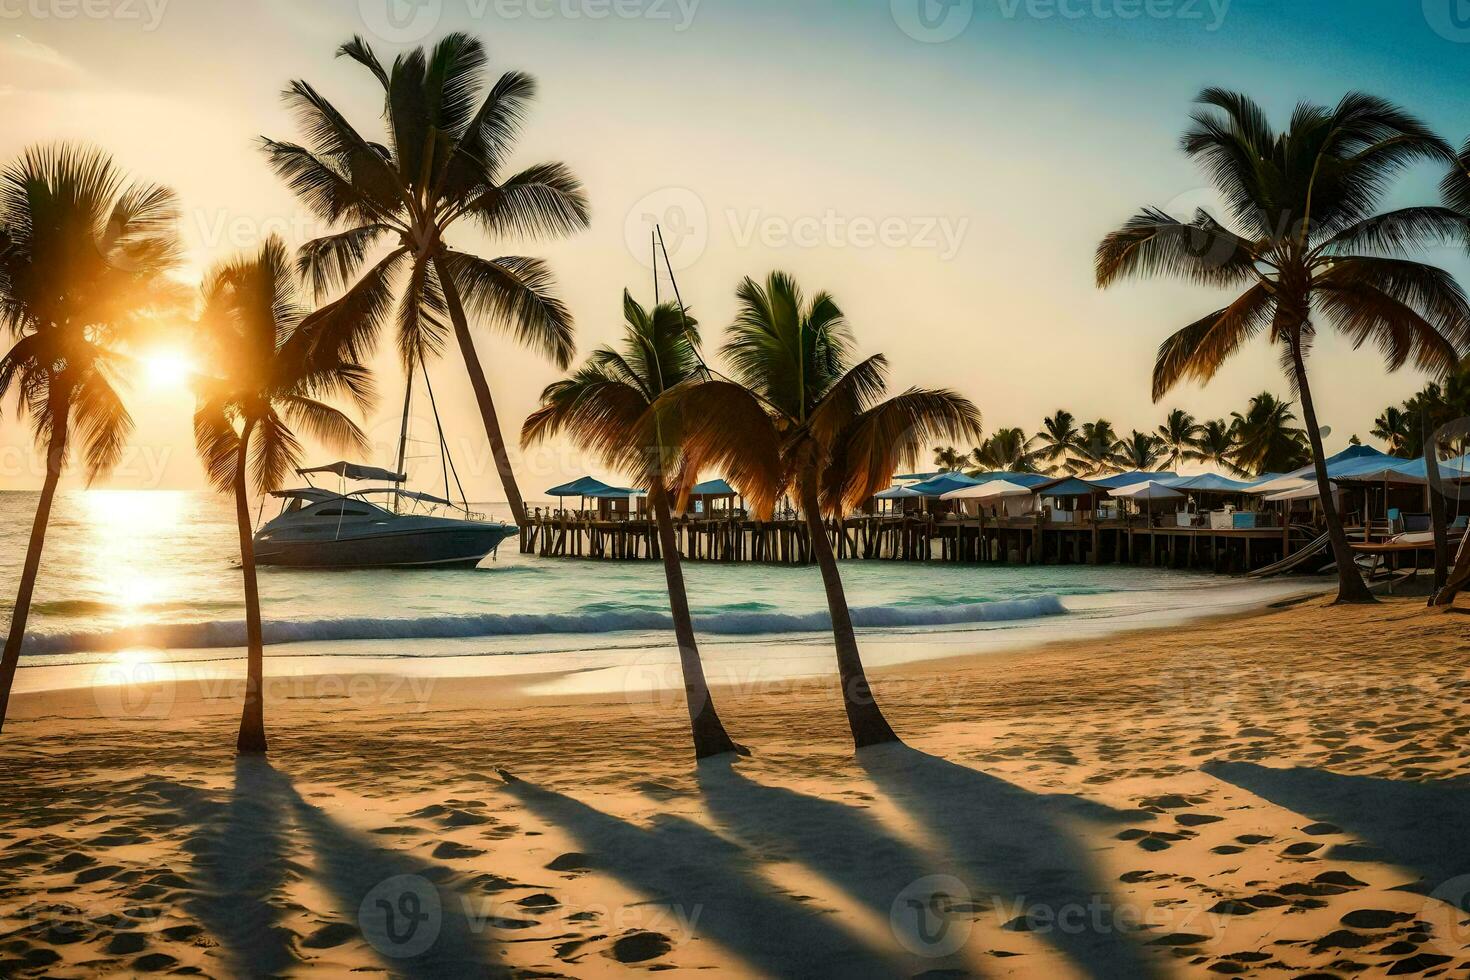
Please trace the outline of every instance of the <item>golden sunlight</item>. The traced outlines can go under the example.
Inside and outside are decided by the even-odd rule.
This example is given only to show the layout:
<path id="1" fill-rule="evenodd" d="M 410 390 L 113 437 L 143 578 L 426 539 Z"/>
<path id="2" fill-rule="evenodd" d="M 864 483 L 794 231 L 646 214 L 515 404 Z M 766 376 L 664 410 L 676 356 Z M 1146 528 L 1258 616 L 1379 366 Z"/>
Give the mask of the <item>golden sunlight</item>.
<path id="1" fill-rule="evenodd" d="M 188 352 L 177 348 L 159 348 L 144 354 L 140 357 L 148 387 L 155 389 L 169 389 L 186 387 L 197 368 Z"/>

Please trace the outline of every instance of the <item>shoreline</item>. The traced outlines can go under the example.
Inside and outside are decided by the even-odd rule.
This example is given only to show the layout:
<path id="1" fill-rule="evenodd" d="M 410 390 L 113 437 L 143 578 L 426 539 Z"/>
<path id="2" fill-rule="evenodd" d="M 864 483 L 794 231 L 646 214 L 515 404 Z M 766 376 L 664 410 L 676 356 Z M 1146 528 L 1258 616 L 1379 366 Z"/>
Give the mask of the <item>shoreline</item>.
<path id="1" fill-rule="evenodd" d="M 542 687 L 542 694 L 607 693 L 637 689 L 679 689 L 682 685 L 671 637 L 664 631 L 633 631 L 607 634 L 546 634 L 539 638 L 557 644 L 558 650 L 483 650 L 495 637 L 318 641 L 266 645 L 266 678 L 289 684 L 311 676 L 399 675 L 448 681 L 464 678 L 546 676 L 563 677 L 563 684 Z M 1161 590 L 1061 597 L 1063 614 L 929 627 L 859 628 L 865 661 L 873 672 L 959 658 L 984 657 L 1139 630 L 1158 629 L 1264 608 L 1288 595 L 1319 593 L 1329 585 L 1324 579 L 1265 582 L 1236 579 L 1176 592 Z M 245 651 L 238 648 L 159 650 L 145 648 L 91 654 L 66 664 L 28 664 L 23 654 L 15 689 L 17 694 L 97 687 L 101 685 L 194 684 L 211 688 L 238 678 Z M 753 687 L 801 678 L 835 676 L 828 633 L 815 631 L 739 637 L 699 635 L 710 683 L 714 687 Z M 1180 597 L 1203 601 L 1180 605 Z M 406 643 L 418 649 L 401 653 Z"/>

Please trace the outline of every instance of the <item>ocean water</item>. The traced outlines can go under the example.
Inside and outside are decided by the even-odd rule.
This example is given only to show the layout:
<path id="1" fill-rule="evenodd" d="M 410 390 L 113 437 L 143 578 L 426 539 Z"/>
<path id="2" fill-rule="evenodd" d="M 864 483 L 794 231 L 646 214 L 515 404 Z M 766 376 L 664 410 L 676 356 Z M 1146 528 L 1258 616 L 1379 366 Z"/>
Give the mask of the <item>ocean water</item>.
<path id="1" fill-rule="evenodd" d="M 262 568 L 259 575 L 268 658 L 315 656 L 418 658 L 597 653 L 598 664 L 615 663 L 620 652 L 672 646 L 662 568 L 656 562 L 600 562 L 519 555 L 513 539 L 475 570 L 315 571 Z M 93 490 L 62 492 L 56 502 L 28 629 L 23 664 L 27 667 L 87 664 L 132 651 L 176 662 L 239 658 L 244 633 L 233 509 L 227 500 L 209 493 Z M 1171 616 L 1178 618 L 1279 595 L 1284 587 L 1249 585 L 1217 576 L 1127 567 L 966 566 L 852 561 L 842 567 L 850 604 L 866 641 L 890 651 L 924 649 L 945 653 L 982 645 L 981 634 L 1047 624 L 1048 635 L 1095 628 L 1100 621 L 1134 625 Z M 706 646 L 732 645 L 748 658 L 769 650 L 822 646 L 828 624 L 820 578 L 815 568 L 687 563 L 686 578 L 697 627 Z M 35 493 L 0 492 L 0 618 L 8 620 L 35 503 Z"/>

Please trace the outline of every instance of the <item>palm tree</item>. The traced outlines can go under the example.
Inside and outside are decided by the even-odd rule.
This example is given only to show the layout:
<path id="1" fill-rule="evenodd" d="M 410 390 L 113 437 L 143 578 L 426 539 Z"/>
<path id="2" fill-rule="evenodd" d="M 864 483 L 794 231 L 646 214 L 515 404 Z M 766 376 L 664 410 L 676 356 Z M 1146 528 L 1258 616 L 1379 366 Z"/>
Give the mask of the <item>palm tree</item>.
<path id="1" fill-rule="evenodd" d="M 387 145 L 362 137 L 333 105 L 305 81 L 293 81 L 284 96 L 306 133 L 307 146 L 264 139 L 271 165 L 309 209 L 340 230 L 305 244 L 299 262 L 319 299 L 343 289 L 341 297 L 309 317 L 310 328 L 349 362 L 364 362 L 389 316 L 395 319 L 399 352 L 409 378 L 419 361 L 441 353 L 446 339 L 446 314 L 465 365 L 514 521 L 524 524 L 525 510 L 470 328 L 469 314 L 487 320 L 566 368 L 574 355 L 572 314 L 554 294 L 552 273 L 540 259 L 518 256 L 487 259 L 451 246 L 446 235 L 465 220 L 493 236 L 558 236 L 585 228 L 590 213 L 579 181 L 564 164 L 543 162 L 505 177 L 504 166 L 535 89 L 532 78 L 516 71 L 503 74 L 481 99 L 487 57 L 482 44 L 464 33 L 445 36 L 427 55 L 422 48 L 401 54 L 387 70 L 360 36 L 337 51 L 366 68 L 383 87 Z M 387 241 L 387 253 L 358 277 L 369 256 Z"/>
<path id="2" fill-rule="evenodd" d="M 315 346 L 312 337 L 301 326 L 305 312 L 297 300 L 295 277 L 285 244 L 273 236 L 256 255 L 221 263 L 209 271 L 203 285 L 204 308 L 200 324 L 203 343 L 208 352 L 208 373 L 197 380 L 194 426 L 196 444 L 210 483 L 217 491 L 234 495 L 247 624 L 247 684 L 237 745 L 239 753 L 264 753 L 268 749 L 263 720 L 263 641 L 253 545 L 248 481 L 259 494 L 275 489 L 298 462 L 301 448 L 292 427 L 324 443 L 362 449 L 367 445 L 362 431 L 340 411 L 319 400 L 322 396 L 347 395 L 365 410 L 372 396 L 368 370 Z"/>
<path id="3" fill-rule="evenodd" d="M 1114 449 L 1113 457 L 1116 463 L 1127 470 L 1152 471 L 1166 458 L 1168 448 L 1159 436 L 1134 430 L 1127 437 L 1119 441 Z"/>
<path id="4" fill-rule="evenodd" d="M 1027 473 L 1036 471 L 1036 467 L 1028 447 L 1029 440 L 1021 428 L 1001 428 L 972 452 L 972 458 L 979 471 Z"/>
<path id="5" fill-rule="evenodd" d="M 88 483 L 117 462 L 133 423 L 116 390 L 119 356 L 110 346 L 134 333 L 151 314 L 172 304 L 177 294 L 164 277 L 179 259 L 173 227 L 178 214 L 173 193 L 157 185 L 130 182 L 104 153 L 73 144 L 28 149 L 0 175 L 0 324 L 15 342 L 0 362 L 0 398 L 15 388 L 19 414 L 29 417 L 37 448 L 45 447 L 46 467 L 0 667 L 0 727 L 4 719 L 24 637 L 56 488 L 73 446 L 80 447 Z"/>
<path id="6" fill-rule="evenodd" d="M 1083 424 L 1077 438 L 1074 452 L 1069 460 L 1069 464 L 1083 471 L 1083 475 L 1096 475 L 1117 466 L 1116 448 L 1120 440 L 1111 422 L 1105 419 L 1098 419 Z"/>
<path id="7" fill-rule="evenodd" d="M 934 463 L 942 472 L 951 472 L 958 471 L 966 460 L 967 456 L 952 446 L 935 447 L 933 454 Z"/>
<path id="8" fill-rule="evenodd" d="M 680 474 L 677 416 L 661 417 L 652 407 L 666 391 L 701 374 L 697 326 L 675 303 L 662 303 L 649 312 L 624 291 L 625 334 L 621 349 L 601 347 L 571 376 L 544 389 L 541 406 L 525 420 L 521 439 L 526 446 L 566 432 L 580 448 L 600 454 L 609 466 L 635 475 L 646 484 L 656 519 L 696 758 L 747 751 L 731 739 L 721 722 L 707 684 L 694 631 L 669 502 L 679 496 L 681 477 L 696 475 L 686 468 Z"/>
<path id="9" fill-rule="evenodd" d="M 844 704 L 856 748 L 898 740 L 872 696 L 864 671 L 837 562 L 821 515 L 860 505 L 888 484 L 895 470 L 941 438 L 959 440 L 979 436 L 980 412 L 967 400 L 947 390 L 911 389 L 885 400 L 887 361 L 880 353 L 854 364 L 854 336 L 837 302 L 824 291 L 807 300 L 791 276 L 776 271 L 761 285 L 748 278 L 737 289 L 738 313 L 723 352 L 732 369 L 733 380 L 713 378 L 692 383 L 669 402 L 684 417 L 686 446 L 692 457 L 719 465 L 762 514 L 769 514 L 782 494 L 793 489 L 809 531 L 812 553 L 821 571 L 834 634 Z"/>
<path id="10" fill-rule="evenodd" d="M 1042 428 L 1031 440 L 1030 445 L 1035 458 L 1046 463 L 1048 471 L 1058 472 L 1072 455 L 1079 450 L 1081 439 L 1074 415 L 1065 409 L 1057 409 L 1052 416 L 1044 418 Z"/>
<path id="11" fill-rule="evenodd" d="M 1297 420 L 1290 403 L 1279 400 L 1269 392 L 1263 392 L 1251 398 L 1246 412 L 1232 412 L 1236 444 L 1234 458 L 1238 466 L 1248 475 L 1257 476 L 1267 473 L 1283 473 L 1298 469 L 1310 461 L 1311 451 L 1305 430 L 1292 424 Z"/>
<path id="12" fill-rule="evenodd" d="M 1412 207 L 1380 214 L 1375 211 L 1397 173 L 1416 161 L 1454 162 L 1453 150 L 1419 121 L 1391 103 L 1362 93 L 1348 93 L 1334 108 L 1299 103 L 1287 132 L 1277 135 L 1256 103 L 1243 95 L 1213 88 L 1205 90 L 1181 147 L 1209 173 L 1238 230 L 1232 230 L 1201 210 L 1188 222 L 1148 208 L 1102 240 L 1096 254 L 1096 280 L 1103 288 L 1127 277 L 1168 274 L 1216 288 L 1245 288 L 1232 303 L 1181 329 L 1161 345 L 1154 371 L 1153 394 L 1156 402 L 1183 378 L 1206 382 L 1238 348 L 1263 331 L 1279 348 L 1300 404 L 1338 571 L 1340 602 L 1374 602 L 1357 569 L 1329 485 L 1321 436 L 1306 369 L 1306 356 L 1320 323 L 1332 323 L 1357 345 L 1371 341 L 1381 348 L 1391 371 L 1410 361 L 1434 375 L 1450 368 L 1470 341 L 1470 306 L 1450 273 L 1404 256 L 1423 244 L 1465 238 L 1468 220 L 1449 207 Z"/>
<path id="13" fill-rule="evenodd" d="M 1410 454 L 1406 452 L 1410 439 L 1409 418 L 1403 409 L 1389 405 L 1375 420 L 1370 435 L 1384 442 L 1386 451 L 1392 455 L 1410 458 Z"/>
<path id="14" fill-rule="evenodd" d="M 1196 444 L 1197 458 L 1201 461 L 1227 470 L 1238 475 L 1242 472 L 1235 462 L 1236 440 L 1236 431 L 1233 424 L 1223 419 L 1208 420 L 1201 425 Z"/>
<path id="15" fill-rule="evenodd" d="M 1158 427 L 1157 434 L 1162 443 L 1164 452 L 1163 461 L 1169 466 L 1176 469 L 1184 462 L 1200 459 L 1199 440 L 1203 428 L 1192 415 L 1180 409 L 1174 409 L 1167 416 L 1165 422 Z"/>

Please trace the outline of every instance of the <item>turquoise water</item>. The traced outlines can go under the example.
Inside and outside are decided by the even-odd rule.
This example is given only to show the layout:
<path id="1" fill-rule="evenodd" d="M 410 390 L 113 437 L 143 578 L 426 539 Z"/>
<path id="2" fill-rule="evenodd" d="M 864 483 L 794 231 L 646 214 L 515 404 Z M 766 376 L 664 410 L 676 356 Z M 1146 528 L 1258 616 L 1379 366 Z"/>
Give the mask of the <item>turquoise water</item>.
<path id="1" fill-rule="evenodd" d="M 454 652 L 498 654 L 594 649 L 665 641 L 668 609 L 661 566 L 651 562 L 594 562 L 519 555 L 512 539 L 499 557 L 474 570 L 370 571 L 329 572 L 261 568 L 260 581 L 267 640 L 276 656 L 308 643 L 313 651 L 352 652 L 354 642 L 402 640 L 394 656 L 440 655 L 451 640 Z M 74 663 L 98 652 L 140 648 L 224 652 L 244 642 L 233 508 L 223 499 L 206 493 L 152 491 L 73 491 L 58 496 L 29 627 L 25 664 Z M 1067 615 L 1080 597 L 1107 597 L 1115 610 L 1167 600 L 1175 608 L 1202 601 L 1219 577 L 1131 568 L 966 566 L 855 561 L 844 563 L 844 579 L 857 624 L 868 633 L 886 634 L 973 629 Z M 820 633 L 827 626 L 821 580 L 815 568 L 688 563 L 685 572 L 698 630 L 717 642 Z M 35 502 L 33 493 L 0 493 L 0 612 L 8 616 Z"/>

